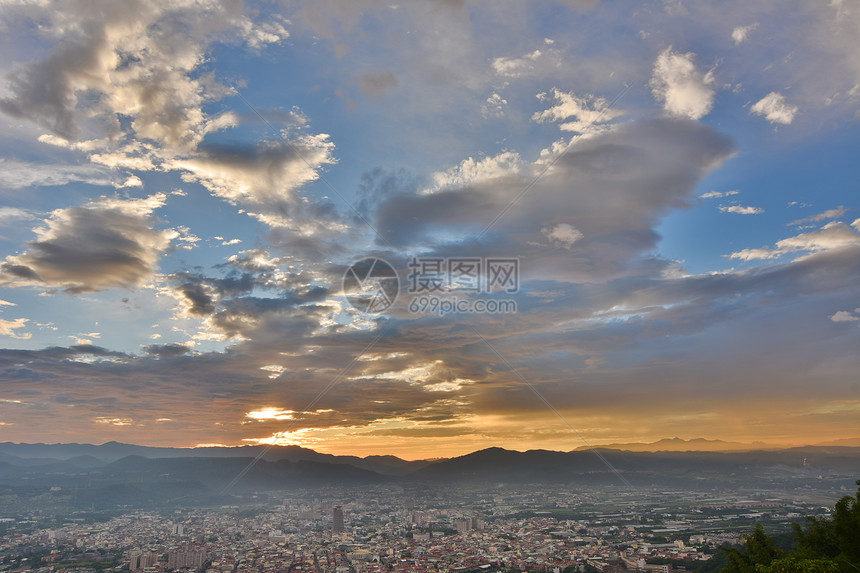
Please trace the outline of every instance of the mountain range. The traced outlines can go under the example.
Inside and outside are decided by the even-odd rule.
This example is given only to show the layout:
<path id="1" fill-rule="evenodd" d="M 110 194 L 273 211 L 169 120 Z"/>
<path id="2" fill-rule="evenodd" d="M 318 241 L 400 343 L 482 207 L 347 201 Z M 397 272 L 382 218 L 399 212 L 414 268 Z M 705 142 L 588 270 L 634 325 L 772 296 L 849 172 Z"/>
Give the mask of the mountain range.
<path id="1" fill-rule="evenodd" d="M 677 451 L 685 451 L 736 452 L 769 450 L 774 451 L 785 449 L 785 446 L 778 446 L 759 441 L 750 443 L 732 442 L 702 438 L 685 439 L 675 438 L 665 438 L 654 442 L 644 443 L 635 442 L 629 443 L 601 444 L 596 448 L 644 452 Z M 833 440 L 825 443 L 813 444 L 822 447 L 842 446 L 853 447 L 860 447 L 860 438 L 845 438 Z M 577 450 L 590 450 L 592 446 L 580 446 Z"/>
<path id="2" fill-rule="evenodd" d="M 161 448 L 111 442 L 99 445 L 83 444 L 18 444 L 0 442 L 0 495 L 42 495 L 47 490 L 73 504 L 103 508 L 173 504 L 222 504 L 249 493 L 304 488 L 366 485 L 370 484 L 435 485 L 474 483 L 553 483 L 557 484 L 638 487 L 732 488 L 773 486 L 831 488 L 851 487 L 860 474 L 860 448 L 845 446 L 810 446 L 784 449 L 725 452 L 703 451 L 635 451 L 617 448 L 565 452 L 544 450 L 514 451 L 495 447 L 448 459 L 408 461 L 392 456 L 334 456 L 295 446 L 259 446 L 187 448 Z M 713 443 L 668 440 L 669 445 L 714 447 Z"/>
<path id="3" fill-rule="evenodd" d="M 102 464 L 116 461 L 129 456 L 139 456 L 145 458 L 258 458 L 269 462 L 285 460 L 293 462 L 308 461 L 340 465 L 348 465 L 386 475 L 405 475 L 432 463 L 431 461 L 407 461 L 394 456 L 378 455 L 364 457 L 331 455 L 298 446 L 221 446 L 186 448 L 141 446 L 112 441 L 99 445 L 71 443 L 61 444 L 30 444 L 5 442 L 0 444 L 0 462 L 6 461 L 18 466 L 36 466 L 61 461 L 75 460 L 75 464 Z"/>

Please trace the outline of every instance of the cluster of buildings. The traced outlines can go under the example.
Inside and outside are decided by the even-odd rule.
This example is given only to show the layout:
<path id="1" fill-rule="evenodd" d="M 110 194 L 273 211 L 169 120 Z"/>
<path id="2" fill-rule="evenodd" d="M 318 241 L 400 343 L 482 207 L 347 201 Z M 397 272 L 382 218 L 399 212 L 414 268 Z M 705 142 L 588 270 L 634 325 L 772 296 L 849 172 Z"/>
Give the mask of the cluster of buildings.
<path id="1" fill-rule="evenodd" d="M 130 513 L 98 523 L 69 522 L 52 529 L 28 528 L 26 518 L 0 524 L 0 573 L 166 573 L 173 570 L 194 573 L 408 573 L 518 571 L 549 573 L 595 568 L 606 573 L 621 571 L 669 572 L 672 563 L 690 568 L 710 559 L 722 544 L 735 543 L 759 521 L 786 522 L 803 515 L 822 514 L 825 506 L 799 499 L 688 492 L 571 491 L 561 488 L 499 487 L 491 491 L 472 489 L 433 491 L 375 488 L 286 493 L 276 498 L 262 496 L 243 506 Z"/>

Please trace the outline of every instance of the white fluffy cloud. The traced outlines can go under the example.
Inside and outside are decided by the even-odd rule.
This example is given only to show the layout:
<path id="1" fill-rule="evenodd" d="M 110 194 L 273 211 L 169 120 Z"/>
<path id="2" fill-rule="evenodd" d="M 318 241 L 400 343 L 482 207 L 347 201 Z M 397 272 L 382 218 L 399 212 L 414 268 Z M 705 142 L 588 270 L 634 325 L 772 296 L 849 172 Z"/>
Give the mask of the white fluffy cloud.
<path id="1" fill-rule="evenodd" d="M 751 113 L 765 117 L 771 123 L 777 123 L 785 125 L 791 124 L 795 117 L 798 111 L 798 107 L 787 103 L 785 97 L 777 92 L 771 92 L 754 104 L 750 109 Z"/>
<path id="2" fill-rule="evenodd" d="M 589 135 L 606 130 L 600 125 L 625 114 L 622 110 L 612 109 L 605 98 L 592 96 L 579 97 L 571 92 L 564 92 L 554 87 L 551 96 L 544 93 L 536 95 L 540 101 L 552 100 L 556 104 L 541 112 L 537 112 L 532 116 L 532 120 L 538 122 L 553 122 L 564 121 L 560 126 L 560 130 L 576 132 L 580 134 Z"/>
<path id="3" fill-rule="evenodd" d="M 26 327 L 28 320 L 30 319 L 24 318 L 19 318 L 11 320 L 0 319 L 0 336 L 8 336 L 15 339 L 26 340 L 32 338 L 32 334 L 28 332 L 17 332 Z"/>
<path id="4" fill-rule="evenodd" d="M 699 120 L 710 112 L 714 103 L 714 90 L 711 86 L 714 82 L 713 71 L 702 73 L 695 65 L 695 54 L 674 52 L 670 47 L 663 51 L 655 62 L 650 83 L 654 97 L 663 105 L 664 110 L 673 115 Z"/>
<path id="5" fill-rule="evenodd" d="M 583 233 L 571 225 L 566 223 L 559 223 L 541 229 L 542 234 L 549 240 L 551 244 L 570 250 L 573 244 L 583 238 Z"/>
<path id="6" fill-rule="evenodd" d="M 742 43 L 748 39 L 749 33 L 757 28 L 759 24 L 757 22 L 746 26 L 739 26 L 734 28 L 732 32 L 731 36 L 735 44 L 738 45 Z"/>
<path id="7" fill-rule="evenodd" d="M 282 23 L 287 23 L 281 18 L 277 21 L 256 23 L 247 17 L 243 17 L 240 22 L 240 25 L 242 37 L 249 47 L 253 49 L 258 49 L 268 44 L 273 44 L 280 43 L 291 36 Z"/>
<path id="8" fill-rule="evenodd" d="M 722 206 L 719 208 L 721 212 L 745 215 L 760 214 L 764 212 L 764 209 L 758 207 L 750 206 L 734 205 L 729 206 Z"/>
<path id="9" fill-rule="evenodd" d="M 509 102 L 499 94 L 495 92 L 484 101 L 481 107 L 482 116 L 486 118 L 491 117 L 502 117 L 504 114 L 504 110 L 508 103 Z"/>
<path id="10" fill-rule="evenodd" d="M 493 68 L 497 74 L 508 77 L 515 78 L 523 76 L 529 73 L 534 67 L 534 63 L 543 55 L 539 49 L 518 58 L 513 58 L 499 57 L 494 59 L 492 63 Z"/>
<path id="11" fill-rule="evenodd" d="M 854 315 L 849 311 L 838 311 L 829 318 L 834 322 L 853 322 L 860 321 L 860 317 Z"/>
<path id="12" fill-rule="evenodd" d="M 433 187 L 425 191 L 426 194 L 452 187 L 459 187 L 483 182 L 501 177 L 519 173 L 526 166 L 517 152 L 506 151 L 494 156 L 481 158 L 477 160 L 469 156 L 459 164 L 444 171 L 434 173 L 432 177 Z"/>
<path id="13" fill-rule="evenodd" d="M 764 248 L 745 249 L 731 254 L 730 258 L 745 261 L 773 259 L 791 253 L 814 253 L 848 247 L 860 246 L 860 231 L 842 222 L 832 222 L 815 231 L 801 234 L 778 241 L 775 248 L 762 247 Z"/>
<path id="14" fill-rule="evenodd" d="M 740 193 L 736 190 L 731 190 L 723 192 L 717 191 L 712 191 L 701 194 L 699 197 L 704 199 L 715 198 L 719 198 L 737 195 Z"/>
<path id="15" fill-rule="evenodd" d="M 292 194 L 299 186 L 318 178 L 318 170 L 322 165 L 334 163 L 331 153 L 334 146 L 326 134 L 301 136 L 288 144 L 286 139 L 250 147 L 203 147 L 196 157 L 177 160 L 169 164 L 172 168 L 184 171 L 186 180 L 198 181 L 215 195 L 233 202 L 250 205 L 275 204 L 293 199 Z"/>

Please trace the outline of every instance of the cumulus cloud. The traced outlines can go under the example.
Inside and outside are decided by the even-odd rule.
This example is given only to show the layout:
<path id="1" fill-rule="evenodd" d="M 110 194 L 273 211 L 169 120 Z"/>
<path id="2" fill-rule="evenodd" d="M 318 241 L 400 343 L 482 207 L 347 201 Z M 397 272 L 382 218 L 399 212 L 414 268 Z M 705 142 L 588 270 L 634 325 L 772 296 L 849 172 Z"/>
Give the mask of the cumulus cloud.
<path id="1" fill-rule="evenodd" d="M 662 104 L 665 111 L 672 115 L 694 119 L 699 119 L 705 116 L 712 110 L 715 90 L 711 87 L 714 82 L 713 70 L 703 73 L 698 70 L 695 64 L 695 54 L 675 52 L 670 46 L 658 56 L 655 62 L 650 83 L 655 99 Z"/>
<path id="2" fill-rule="evenodd" d="M 778 241 L 773 249 L 766 247 L 754 249 L 745 249 L 731 254 L 730 258 L 745 261 L 774 259 L 790 253 L 814 253 L 844 248 L 860 246 L 860 231 L 842 222 L 832 222 L 825 225 L 820 229 Z"/>
<path id="3" fill-rule="evenodd" d="M 736 190 L 732 190 L 730 191 L 721 192 L 719 191 L 712 191 L 701 194 L 699 197 L 704 199 L 715 198 L 720 198 L 737 195 L 740 193 Z"/>
<path id="4" fill-rule="evenodd" d="M 536 50 L 521 57 L 498 57 L 493 60 L 492 66 L 496 73 L 503 76 L 514 78 L 520 77 L 526 75 L 534 69 L 534 64 L 542 55 L 541 50 Z"/>
<path id="5" fill-rule="evenodd" d="M 120 183 L 116 183 L 114 186 L 118 188 L 124 188 L 143 187 L 143 182 L 139 177 L 135 175 L 131 175 L 124 181 Z"/>
<path id="6" fill-rule="evenodd" d="M 216 195 L 232 202 L 253 206 L 268 205 L 277 205 L 284 202 L 292 203 L 295 199 L 293 192 L 303 184 L 317 179 L 319 166 L 334 163 L 331 153 L 333 146 L 326 134 L 303 136 L 291 142 L 284 140 L 266 142 L 253 146 L 226 146 L 210 145 L 202 146 L 198 157 L 176 160 L 170 165 L 174 168 L 185 171 L 184 179 L 199 182 Z"/>
<path id="7" fill-rule="evenodd" d="M 610 108 L 609 103 L 605 98 L 592 96 L 578 97 L 572 92 L 568 93 L 554 88 L 551 96 L 544 93 L 538 94 L 538 99 L 543 102 L 554 99 L 555 105 L 541 112 L 537 112 L 532 116 L 532 120 L 538 122 L 553 122 L 564 121 L 559 126 L 561 130 L 590 135 L 605 130 L 601 125 L 625 114 L 624 111 Z"/>
<path id="8" fill-rule="evenodd" d="M 482 116 L 486 118 L 491 117 L 500 117 L 504 116 L 504 110 L 508 103 L 502 96 L 495 92 L 485 100 L 481 107 Z"/>
<path id="9" fill-rule="evenodd" d="M 572 226 L 566 223 L 560 223 L 547 227 L 541 229 L 542 234 L 554 245 L 562 247 L 566 249 L 570 249 L 574 243 L 583 238 L 583 234 L 578 230 Z"/>
<path id="10" fill-rule="evenodd" d="M 791 124 L 795 117 L 798 111 L 798 107 L 787 103 L 785 97 L 777 92 L 771 92 L 754 104 L 750 109 L 751 113 L 762 116 L 771 123 L 777 123 L 785 125 Z"/>
<path id="11" fill-rule="evenodd" d="M 432 175 L 433 186 L 423 192 L 429 193 L 452 187 L 458 187 L 485 182 L 502 177 L 518 174 L 524 166 L 524 161 L 517 152 L 506 151 L 494 156 L 486 157 L 477 160 L 471 157 L 464 160 L 458 165 L 441 172 L 437 172 Z"/>
<path id="12" fill-rule="evenodd" d="M 750 206 L 734 205 L 729 206 L 720 206 L 719 209 L 721 212 L 738 214 L 745 215 L 760 214 L 764 212 L 764 209 L 758 207 Z"/>
<path id="13" fill-rule="evenodd" d="M 536 271 L 560 280 L 601 280 L 620 272 L 633 272 L 629 262 L 654 248 L 658 237 L 652 230 L 661 213 L 690 205 L 690 194 L 701 177 L 734 153 L 733 144 L 712 130 L 689 120 L 668 118 L 656 121 L 628 123 L 608 132 L 574 142 L 539 179 L 544 166 L 525 163 L 516 170 L 504 170 L 491 180 L 474 177 L 448 177 L 445 182 L 456 183 L 430 194 L 395 194 L 382 201 L 373 223 L 394 246 L 428 245 L 453 257 L 458 251 L 499 256 L 507 251 L 529 257 Z M 547 234 L 576 247 L 577 258 L 570 259 L 567 249 L 549 250 L 539 247 L 547 243 Z M 475 238 L 495 217 L 499 218 L 478 244 Z"/>
<path id="14" fill-rule="evenodd" d="M 256 23 L 246 16 L 243 16 L 240 22 L 241 34 L 243 39 L 251 49 L 258 49 L 269 44 L 278 44 L 290 37 L 290 34 L 284 26 L 287 22 L 280 16 L 274 21 Z"/>
<path id="15" fill-rule="evenodd" d="M 32 338 L 32 333 L 26 332 L 18 332 L 22 329 L 25 328 L 30 319 L 24 318 L 19 318 L 11 320 L 0 319 L 0 335 L 22 340 L 26 340 Z"/>
<path id="16" fill-rule="evenodd" d="M 35 229 L 37 239 L 28 243 L 25 253 L 6 257 L 0 268 L 3 283 L 14 286 L 31 285 L 62 289 L 71 293 L 91 292 L 113 287 L 133 288 L 152 278 L 157 269 L 159 258 L 178 234 L 172 229 L 155 230 L 152 211 L 165 203 L 166 195 L 158 194 L 142 199 L 101 198 L 83 206 L 55 210 L 40 228 Z"/>
<path id="17" fill-rule="evenodd" d="M 838 311 L 829 318 L 834 322 L 853 322 L 860 321 L 860 317 L 856 316 L 849 311 Z"/>
<path id="18" fill-rule="evenodd" d="M 818 251 L 858 245 L 860 241 L 860 234 L 856 230 L 841 222 L 832 222 L 823 226 L 820 230 L 802 234 L 777 242 L 777 248 L 795 251 Z"/>
<path id="19" fill-rule="evenodd" d="M 741 26 L 735 27 L 732 31 L 731 35 L 732 39 L 737 46 L 747 40 L 750 32 L 758 28 L 759 23 L 755 22 L 755 23 L 745 26 Z"/>

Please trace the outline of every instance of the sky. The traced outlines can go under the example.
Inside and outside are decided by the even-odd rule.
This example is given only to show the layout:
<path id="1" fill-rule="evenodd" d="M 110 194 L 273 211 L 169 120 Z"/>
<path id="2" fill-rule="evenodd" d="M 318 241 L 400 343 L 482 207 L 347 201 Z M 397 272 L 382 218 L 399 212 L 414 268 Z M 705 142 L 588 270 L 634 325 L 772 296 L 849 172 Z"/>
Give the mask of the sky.
<path id="1" fill-rule="evenodd" d="M 101 443 L 112 440 L 156 446 L 294 444 L 333 454 L 393 454 L 408 459 L 459 455 L 486 447 L 570 450 L 586 445 L 698 438 L 791 446 L 860 438 L 860 6 L 855 0 L 685 2 L 454 0 L 377 1 L 95 0 L 2 0 L 0 15 L 0 441 Z"/>

